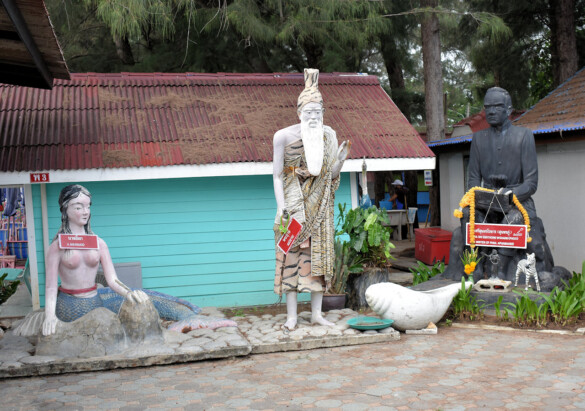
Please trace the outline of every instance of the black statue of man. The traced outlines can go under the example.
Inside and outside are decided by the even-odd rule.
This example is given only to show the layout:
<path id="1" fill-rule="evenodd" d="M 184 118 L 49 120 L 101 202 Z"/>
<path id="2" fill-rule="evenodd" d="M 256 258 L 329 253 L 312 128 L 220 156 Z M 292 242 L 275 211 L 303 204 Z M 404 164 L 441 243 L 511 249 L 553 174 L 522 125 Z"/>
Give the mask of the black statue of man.
<path id="1" fill-rule="evenodd" d="M 532 196 L 536 191 L 538 183 L 538 170 L 534 136 L 529 129 L 512 125 L 509 118 L 512 108 L 510 95 L 503 88 L 495 87 L 487 91 L 484 101 L 486 118 L 491 127 L 475 133 L 471 144 L 467 190 L 479 186 L 495 190 L 497 194 L 493 202 L 494 194 L 476 190 L 475 205 L 475 223 L 516 224 L 520 225 L 525 224 L 524 217 L 513 201 L 514 194 L 526 211 L 530 220 L 529 242 L 526 250 L 510 248 L 483 249 L 479 252 L 485 256 L 495 252 L 499 257 L 490 274 L 494 275 L 503 280 L 513 280 L 517 263 L 528 253 L 535 253 L 537 270 L 541 284 L 547 284 L 542 288 L 549 292 L 555 286 L 562 286 L 562 281 L 570 278 L 571 274 L 564 267 L 556 267 L 547 241 L 542 221 L 537 216 Z M 469 207 L 464 207 L 461 227 L 454 230 L 451 242 L 449 259 L 450 263 L 444 273 L 435 277 L 460 281 L 463 274 L 461 258 L 466 246 L 465 241 L 466 225 L 469 221 Z M 480 280 L 483 276 L 484 266 L 479 263 L 474 274 L 474 280 Z"/>
<path id="2" fill-rule="evenodd" d="M 536 151 L 533 134 L 529 129 L 512 125 L 509 116 L 512 111 L 511 97 L 507 91 L 498 87 L 493 87 L 488 90 L 484 99 L 484 105 L 487 121 L 491 126 L 474 134 L 471 147 L 468 171 L 469 173 L 467 190 L 473 187 L 482 186 L 490 189 L 494 189 L 508 197 L 507 204 L 513 204 L 510 196 L 515 195 L 526 210 L 531 221 L 536 222 L 536 210 L 531 196 L 536 192 L 538 181 L 538 172 Z M 518 207 L 512 206 L 504 212 L 491 208 L 486 218 L 487 210 L 476 204 L 476 222 L 484 222 L 503 224 L 524 224 L 524 218 Z M 500 257 L 498 268 L 498 276 L 504 278 L 509 263 L 516 250 L 507 248 L 502 248 L 497 250 Z M 462 227 L 465 231 L 465 225 L 469 220 L 469 212 L 467 208 L 463 210 Z"/>

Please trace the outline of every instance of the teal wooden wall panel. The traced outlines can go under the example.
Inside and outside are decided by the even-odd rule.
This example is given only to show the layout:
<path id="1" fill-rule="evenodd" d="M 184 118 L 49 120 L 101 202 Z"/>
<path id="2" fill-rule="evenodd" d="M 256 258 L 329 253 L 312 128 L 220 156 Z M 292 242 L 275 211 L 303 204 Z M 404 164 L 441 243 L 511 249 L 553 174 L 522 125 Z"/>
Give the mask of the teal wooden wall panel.
<path id="1" fill-rule="evenodd" d="M 36 255 L 37 259 L 37 265 L 39 268 L 39 278 L 38 276 L 40 299 L 40 304 L 44 307 L 44 295 L 45 283 L 44 268 L 45 262 L 44 255 L 42 231 L 41 197 L 40 190 L 41 185 L 35 184 L 31 185 L 32 199 L 34 217 L 35 235 L 35 246 L 37 251 Z M 30 235 L 29 240 L 30 242 Z M 30 253 L 30 246 L 29 251 Z"/>
<path id="2" fill-rule="evenodd" d="M 105 240 L 115 263 L 141 261 L 144 287 L 184 298 L 199 306 L 236 306 L 274 303 L 279 297 L 273 293 L 274 267 L 274 235 L 272 229 L 276 209 L 271 176 L 239 176 L 181 179 L 82 183 L 92 192 L 91 225 L 95 233 Z M 54 236 L 60 225 L 60 214 L 57 201 L 59 192 L 67 184 L 47 184 L 47 191 L 50 238 Z M 349 175 L 343 173 L 341 185 L 336 194 L 336 202 L 351 204 Z M 38 216 L 37 237 L 40 241 L 39 250 L 42 250 L 42 234 L 40 230 L 40 194 L 35 204 L 35 216 Z M 39 279 L 42 284 L 41 293 L 44 298 L 44 259 Z M 299 299 L 306 302 L 308 295 Z"/>

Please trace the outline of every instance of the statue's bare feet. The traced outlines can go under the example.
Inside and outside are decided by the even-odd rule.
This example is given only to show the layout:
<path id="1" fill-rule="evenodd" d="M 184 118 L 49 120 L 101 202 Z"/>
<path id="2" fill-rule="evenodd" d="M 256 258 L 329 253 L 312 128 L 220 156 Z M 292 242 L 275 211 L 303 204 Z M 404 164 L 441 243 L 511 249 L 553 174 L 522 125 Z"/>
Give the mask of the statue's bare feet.
<path id="1" fill-rule="evenodd" d="M 297 323 L 297 318 L 288 318 L 286 322 L 284 323 L 282 327 L 284 331 L 292 331 L 296 329 Z"/>
<path id="2" fill-rule="evenodd" d="M 327 320 L 321 315 L 315 316 L 313 315 L 311 318 L 311 323 L 313 324 L 317 324 L 327 326 L 334 326 L 335 324 Z"/>

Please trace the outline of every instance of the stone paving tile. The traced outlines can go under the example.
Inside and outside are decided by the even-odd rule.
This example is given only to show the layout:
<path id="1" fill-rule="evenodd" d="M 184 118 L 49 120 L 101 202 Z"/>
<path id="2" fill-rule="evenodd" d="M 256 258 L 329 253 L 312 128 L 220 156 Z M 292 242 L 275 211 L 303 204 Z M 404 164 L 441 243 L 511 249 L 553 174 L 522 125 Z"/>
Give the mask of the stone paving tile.
<path id="1" fill-rule="evenodd" d="M 581 409 L 585 407 L 585 341 L 582 337 L 446 328 L 440 328 L 437 336 L 402 336 L 398 342 L 274 353 L 192 363 L 65 375 L 7 379 L 0 381 L 0 392 L 3 410 L 72 409 L 219 409 L 272 409 L 405 410 L 418 409 L 447 410 L 483 409 L 488 410 L 527 409 L 533 410 Z"/>

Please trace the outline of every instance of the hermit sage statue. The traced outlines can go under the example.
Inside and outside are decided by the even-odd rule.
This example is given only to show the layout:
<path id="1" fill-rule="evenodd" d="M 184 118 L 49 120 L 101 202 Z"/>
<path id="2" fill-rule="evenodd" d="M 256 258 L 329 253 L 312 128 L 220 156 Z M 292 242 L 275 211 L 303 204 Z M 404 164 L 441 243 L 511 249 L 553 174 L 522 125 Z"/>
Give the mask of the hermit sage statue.
<path id="1" fill-rule="evenodd" d="M 319 71 L 315 69 L 304 69 L 305 87 L 298 98 L 297 111 L 300 122 L 275 132 L 273 143 L 274 150 L 273 161 L 273 181 L 277 207 L 275 222 L 276 242 L 280 239 L 281 234 L 278 228 L 289 216 L 295 219 L 304 226 L 287 255 L 276 247 L 276 269 L 274 290 L 278 295 L 286 294 L 287 319 L 283 327 L 287 330 L 293 330 L 297 324 L 297 292 L 311 292 L 312 322 L 323 325 L 334 325 L 322 317 L 321 311 L 323 295 L 332 277 L 334 261 L 334 194 L 339 185 L 339 177 L 342 166 L 348 154 L 349 145 L 347 141 L 338 146 L 335 130 L 323 125 L 324 109 L 323 100 L 318 88 Z"/>

